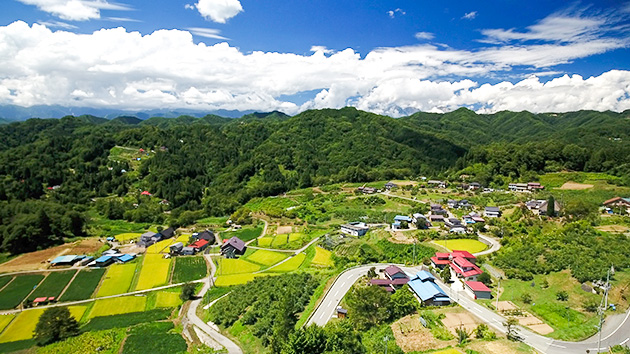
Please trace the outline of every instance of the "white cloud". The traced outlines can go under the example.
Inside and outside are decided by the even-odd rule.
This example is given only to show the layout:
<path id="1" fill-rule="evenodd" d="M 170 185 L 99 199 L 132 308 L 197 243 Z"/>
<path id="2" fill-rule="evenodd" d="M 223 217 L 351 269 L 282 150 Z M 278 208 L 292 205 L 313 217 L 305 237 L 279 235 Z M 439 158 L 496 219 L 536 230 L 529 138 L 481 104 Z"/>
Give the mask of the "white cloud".
<path id="1" fill-rule="evenodd" d="M 553 65 L 619 48 L 623 44 L 601 39 L 586 42 L 494 47 L 472 51 L 425 44 L 414 46 L 376 49 L 362 56 L 351 48 L 332 52 L 323 46 L 313 46 L 311 55 L 257 51 L 247 54 L 225 42 L 211 45 L 193 42 L 193 34 L 219 39 L 220 31 L 207 28 L 192 28 L 188 30 L 161 30 L 145 35 L 120 28 L 103 29 L 87 35 L 53 30 L 38 24 L 30 25 L 20 21 L 0 27 L 0 101 L 0 103 L 27 106 L 38 104 L 55 104 L 73 106 L 114 107 L 124 109 L 168 108 L 256 110 L 265 111 L 277 109 L 293 114 L 305 109 L 352 105 L 369 111 L 397 116 L 418 111 L 447 111 L 463 106 L 476 107 L 485 112 L 504 110 L 559 111 L 583 109 L 612 110 L 619 111 L 630 108 L 630 71 L 610 71 L 596 77 L 562 76 L 553 72 Z M 513 67 L 537 71 L 540 75 L 517 79 L 516 83 L 505 81 L 493 85 L 477 83 L 481 78 L 514 76 Z M 314 98 L 300 105 L 291 101 L 290 96 L 318 91 Z M 550 80 L 541 81 L 543 75 Z"/>
<path id="2" fill-rule="evenodd" d="M 226 23 L 227 20 L 235 16 L 243 10 L 242 6 L 239 0 L 198 0 L 195 6 L 201 15 L 205 18 L 218 23 Z"/>
<path id="3" fill-rule="evenodd" d="M 109 21 L 120 22 L 142 22 L 141 20 L 133 19 L 134 18 L 118 17 L 106 17 L 108 18 L 104 18 Z"/>
<path id="4" fill-rule="evenodd" d="M 37 23 L 41 25 L 43 25 L 49 28 L 57 28 L 70 29 L 74 29 L 78 28 L 77 26 L 69 24 L 64 22 L 58 21 L 38 21 Z"/>
<path id="5" fill-rule="evenodd" d="M 320 52 L 324 54 L 330 54 L 334 52 L 334 51 L 324 46 L 312 46 L 310 50 L 310 51 L 315 53 Z"/>
<path id="6" fill-rule="evenodd" d="M 115 3 L 111 3 L 106 0 L 17 0 L 25 4 L 37 6 L 40 10 L 51 14 L 65 20 L 79 21 L 83 21 L 100 18 L 100 10 L 117 10 L 121 11 L 130 10 L 131 8 L 127 5 Z"/>
<path id="7" fill-rule="evenodd" d="M 397 8 L 394 10 L 387 11 L 388 16 L 393 19 L 398 14 L 402 15 L 406 15 L 406 12 L 403 10 L 399 8 Z"/>
<path id="8" fill-rule="evenodd" d="M 203 37 L 208 38 L 224 40 L 228 39 L 220 35 L 220 30 L 207 28 L 191 27 L 193 28 L 188 28 L 188 29 L 192 34 Z"/>
<path id="9" fill-rule="evenodd" d="M 430 40 L 434 38 L 434 34 L 429 32 L 417 32 L 414 37 L 420 40 Z"/>
<path id="10" fill-rule="evenodd" d="M 465 14 L 463 17 L 462 15 L 462 19 L 466 19 L 471 20 L 477 17 L 477 11 L 471 11 L 473 12 L 465 13 Z"/>

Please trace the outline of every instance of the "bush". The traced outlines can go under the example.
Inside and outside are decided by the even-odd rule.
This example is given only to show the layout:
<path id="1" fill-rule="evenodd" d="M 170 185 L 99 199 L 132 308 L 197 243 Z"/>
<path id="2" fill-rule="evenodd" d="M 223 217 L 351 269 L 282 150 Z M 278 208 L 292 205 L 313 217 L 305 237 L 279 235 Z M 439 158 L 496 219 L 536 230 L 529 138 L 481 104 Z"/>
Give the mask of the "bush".
<path id="1" fill-rule="evenodd" d="M 521 296 L 521 300 L 526 304 L 530 304 L 532 303 L 532 299 L 531 295 L 527 293 L 523 293 Z"/>
<path id="2" fill-rule="evenodd" d="M 556 299 L 560 301 L 568 301 L 569 297 L 569 295 L 567 291 L 566 291 L 563 290 L 556 293 Z"/>

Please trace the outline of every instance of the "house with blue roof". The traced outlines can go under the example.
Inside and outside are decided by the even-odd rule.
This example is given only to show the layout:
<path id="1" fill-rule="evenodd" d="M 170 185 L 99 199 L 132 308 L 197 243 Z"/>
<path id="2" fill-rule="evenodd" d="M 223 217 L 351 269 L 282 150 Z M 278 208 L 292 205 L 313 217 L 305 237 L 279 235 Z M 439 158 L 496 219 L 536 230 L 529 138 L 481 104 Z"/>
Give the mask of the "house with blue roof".
<path id="1" fill-rule="evenodd" d="M 117 260 L 117 262 L 121 263 L 125 263 L 130 261 L 134 259 L 135 259 L 136 255 L 134 254 L 123 254 L 123 255 L 118 257 Z"/>
<path id="2" fill-rule="evenodd" d="M 450 304 L 450 299 L 446 293 L 435 283 L 435 277 L 429 272 L 424 270 L 417 273 L 415 277 L 407 283 L 411 289 L 422 302 L 426 306 L 442 306 Z"/>
<path id="3" fill-rule="evenodd" d="M 105 255 L 107 256 L 102 256 L 96 259 L 94 262 L 93 266 L 98 267 L 105 267 L 111 264 L 115 261 L 115 258 L 114 257 L 110 255 Z"/>

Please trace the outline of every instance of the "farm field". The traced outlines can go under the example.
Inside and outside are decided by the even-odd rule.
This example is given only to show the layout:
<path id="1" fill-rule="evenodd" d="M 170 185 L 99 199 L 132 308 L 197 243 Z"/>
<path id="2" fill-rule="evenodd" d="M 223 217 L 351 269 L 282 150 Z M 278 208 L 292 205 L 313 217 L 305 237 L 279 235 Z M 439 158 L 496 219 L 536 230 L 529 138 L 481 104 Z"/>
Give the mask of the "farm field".
<path id="1" fill-rule="evenodd" d="M 222 275 L 220 276 L 227 275 L 243 273 L 249 273 L 254 272 L 260 270 L 260 266 L 246 261 L 241 259 L 234 259 L 218 258 L 218 267 L 217 274 Z"/>
<path id="2" fill-rule="evenodd" d="M 172 244 L 173 240 L 174 239 L 166 239 L 158 242 L 150 246 L 146 249 L 146 254 L 158 254 L 165 250 L 165 248 L 168 253 L 168 246 Z"/>
<path id="3" fill-rule="evenodd" d="M 182 256 L 174 258 L 175 263 L 172 283 L 186 282 L 199 279 L 205 277 L 207 274 L 207 265 L 203 256 L 193 256 L 187 257 Z"/>
<path id="4" fill-rule="evenodd" d="M 89 315 L 89 318 L 136 312 L 140 312 L 145 310 L 146 303 L 147 299 L 146 296 L 123 296 L 125 297 L 120 297 L 97 300 L 94 305 Z"/>
<path id="5" fill-rule="evenodd" d="M 88 353 L 111 354 L 117 354 L 121 344 L 125 337 L 126 328 L 108 330 L 93 332 L 86 332 L 74 337 L 42 347 L 37 349 L 37 354 L 81 354 Z"/>
<path id="6" fill-rule="evenodd" d="M 74 301 L 87 299 L 91 297 L 100 282 L 101 279 L 105 273 L 106 269 L 101 268 L 99 269 L 94 269 L 90 270 L 86 269 L 80 271 L 61 298 L 62 301 Z"/>
<path id="7" fill-rule="evenodd" d="M 28 295 L 33 289 L 37 285 L 41 282 L 44 276 L 39 274 L 32 274 L 28 275 L 19 275 L 0 292 L 0 309 L 12 309 L 19 305 Z"/>
<path id="8" fill-rule="evenodd" d="M 142 267 L 135 290 L 143 290 L 150 289 L 154 287 L 164 285 L 168 282 L 171 263 L 172 259 L 164 259 L 161 254 L 146 254 L 143 261 Z"/>
<path id="9" fill-rule="evenodd" d="M 266 237 L 262 237 L 257 240 L 257 245 L 260 247 L 271 247 L 271 245 L 274 239 L 274 237 L 264 236 Z"/>
<path id="10" fill-rule="evenodd" d="M 228 239 L 235 236 L 245 242 L 252 240 L 260 236 L 262 232 L 263 228 L 261 227 L 257 227 L 255 228 L 244 228 L 240 230 L 235 231 L 223 232 L 221 234 L 221 238 Z"/>
<path id="11" fill-rule="evenodd" d="M 287 254 L 283 254 L 283 253 L 265 250 L 257 250 L 252 254 L 247 257 L 247 260 L 253 262 L 266 266 L 270 266 L 279 262 L 283 260 L 287 257 Z"/>
<path id="12" fill-rule="evenodd" d="M 477 240 L 469 239 L 455 239 L 451 240 L 436 240 L 432 241 L 432 242 L 450 250 L 450 251 L 455 250 L 463 250 L 467 251 L 471 253 L 475 253 L 480 252 L 487 249 L 487 245 Z"/>
<path id="13" fill-rule="evenodd" d="M 120 294 L 124 293 L 128 291 L 134 276 L 136 264 L 131 263 L 129 264 L 118 264 L 112 265 L 108 268 L 104 279 L 101 284 L 97 294 L 98 297 Z"/>
<path id="14" fill-rule="evenodd" d="M 29 339 L 33 337 L 33 333 L 40 316 L 46 309 L 33 309 L 31 310 L 23 311 L 10 323 L 2 334 L 0 334 L 0 343 L 3 343 Z M 71 314 L 77 321 L 81 319 L 87 307 L 85 306 L 70 306 L 68 308 Z"/>
<path id="15" fill-rule="evenodd" d="M 328 267 L 333 266 L 333 262 L 331 258 L 331 252 L 323 248 L 319 247 L 315 247 L 315 255 L 311 263 L 314 265 Z"/>
<path id="16" fill-rule="evenodd" d="M 13 279 L 13 276 L 4 276 L 0 277 L 0 289 L 1 289 Z"/>
<path id="17" fill-rule="evenodd" d="M 305 253 L 300 253 L 292 258 L 276 267 L 269 269 L 270 272 L 288 272 L 292 271 L 297 270 L 304 261 L 306 257 Z"/>
<path id="18" fill-rule="evenodd" d="M 162 308 L 175 307 L 181 305 L 182 301 L 179 296 L 180 294 L 179 292 L 159 291 L 156 295 L 156 301 L 155 308 Z"/>
<path id="19" fill-rule="evenodd" d="M 244 274 L 222 275 L 218 277 L 215 282 L 215 286 L 220 287 L 244 284 L 252 280 L 257 277 L 264 276 L 268 276 L 277 275 L 279 274 L 261 273 L 255 273 L 257 274 L 249 273 Z"/>
<path id="20" fill-rule="evenodd" d="M 69 270 L 71 271 L 57 272 L 51 272 L 29 297 L 32 300 L 38 297 L 53 297 L 57 298 L 70 281 L 77 271 L 75 270 Z"/>
<path id="21" fill-rule="evenodd" d="M 10 314 L 8 315 L 0 315 L 0 334 L 16 316 L 17 315 Z"/>
<path id="22" fill-rule="evenodd" d="M 143 234 L 139 233 L 123 233 L 115 236 L 116 240 L 121 243 L 127 243 L 132 240 L 140 238 L 140 236 Z"/>
<path id="23" fill-rule="evenodd" d="M 295 232 L 293 233 L 281 234 L 273 236 L 268 236 L 262 237 L 257 240 L 257 244 L 259 247 L 263 247 L 281 249 L 297 249 L 305 243 L 316 236 L 314 235 L 309 235 L 299 232 Z"/>
<path id="24" fill-rule="evenodd" d="M 90 254 L 95 252 L 104 244 L 93 238 L 87 238 L 82 240 L 53 247 L 43 250 L 22 254 L 4 263 L 0 264 L 0 273 L 16 272 L 30 270 L 40 270 L 44 271 L 50 265 L 46 262 L 60 255 L 67 254 Z"/>

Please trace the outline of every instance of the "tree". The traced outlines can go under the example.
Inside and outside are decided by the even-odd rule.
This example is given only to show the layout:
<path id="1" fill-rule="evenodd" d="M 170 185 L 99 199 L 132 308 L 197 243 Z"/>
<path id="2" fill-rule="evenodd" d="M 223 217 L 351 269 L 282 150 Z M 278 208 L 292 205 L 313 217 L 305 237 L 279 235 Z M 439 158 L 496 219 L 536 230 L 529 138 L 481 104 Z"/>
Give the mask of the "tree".
<path id="1" fill-rule="evenodd" d="M 449 266 L 448 265 L 440 272 L 440 276 L 445 283 L 449 283 L 451 280 L 451 271 Z"/>
<path id="2" fill-rule="evenodd" d="M 404 316 L 415 313 L 419 304 L 418 302 L 412 293 L 408 285 L 404 285 L 404 286 L 393 294 L 391 296 L 390 301 L 391 299 L 392 320 L 395 320 Z"/>
<path id="3" fill-rule="evenodd" d="M 546 212 L 547 216 L 552 217 L 556 216 L 555 205 L 555 200 L 553 196 L 551 195 L 550 195 L 547 201 L 547 208 Z"/>
<path id="4" fill-rule="evenodd" d="M 351 320 L 359 330 L 366 330 L 382 323 L 390 317 L 390 295 L 382 288 L 378 286 L 365 286 L 355 285 L 348 294 L 346 299 L 349 312 L 349 316 Z"/>
<path id="5" fill-rule="evenodd" d="M 492 284 L 492 280 L 490 274 L 487 272 L 483 272 L 485 273 L 481 273 L 478 277 L 478 280 L 487 286 L 493 285 Z"/>
<path id="6" fill-rule="evenodd" d="M 563 290 L 556 293 L 556 299 L 560 301 L 568 301 L 569 297 L 569 295 L 567 291 L 566 291 Z"/>
<path id="7" fill-rule="evenodd" d="M 367 277 L 371 279 L 378 277 L 377 276 L 376 272 L 375 267 L 372 267 L 368 270 Z"/>
<path id="8" fill-rule="evenodd" d="M 182 286 L 182 289 L 180 295 L 180 299 L 184 301 L 192 300 L 195 296 L 196 288 L 196 284 L 192 283 L 187 283 Z"/>
<path id="9" fill-rule="evenodd" d="M 322 354 L 326 349 L 326 335 L 323 328 L 316 325 L 312 325 L 305 328 L 300 328 L 290 334 L 281 352 L 283 354 L 304 354 L 308 353 L 317 354 Z"/>
<path id="10" fill-rule="evenodd" d="M 507 339 L 515 341 L 520 340 L 520 336 L 518 334 L 516 326 L 518 325 L 518 321 L 515 317 L 511 317 L 507 319 L 507 321 L 503 324 L 506 328 L 506 335 Z"/>
<path id="11" fill-rule="evenodd" d="M 527 293 L 523 293 L 521 296 L 521 300 L 526 304 L 530 304 L 532 303 L 532 299 L 531 295 Z"/>
<path id="12" fill-rule="evenodd" d="M 470 334 L 463 326 L 459 326 L 461 327 L 456 328 L 456 331 L 458 343 L 460 345 L 462 345 L 468 342 L 470 335 Z"/>
<path id="13" fill-rule="evenodd" d="M 47 309 L 46 309 L 40 317 L 35 329 L 35 335 L 38 345 L 42 346 L 54 342 L 68 338 L 79 334 L 79 327 L 75 318 L 71 316 L 70 312 L 67 307 L 52 307 Z"/>

